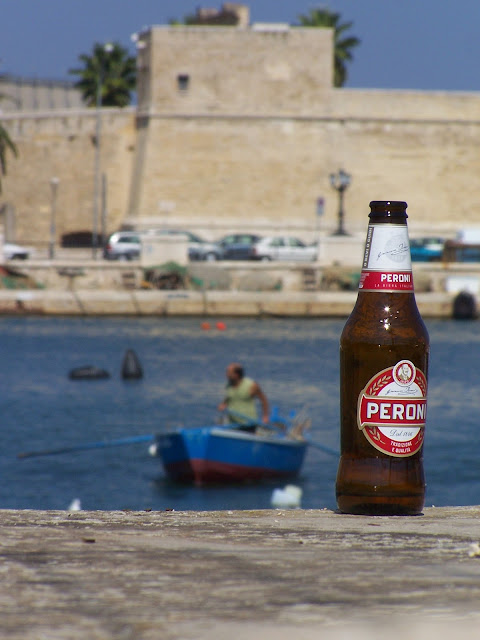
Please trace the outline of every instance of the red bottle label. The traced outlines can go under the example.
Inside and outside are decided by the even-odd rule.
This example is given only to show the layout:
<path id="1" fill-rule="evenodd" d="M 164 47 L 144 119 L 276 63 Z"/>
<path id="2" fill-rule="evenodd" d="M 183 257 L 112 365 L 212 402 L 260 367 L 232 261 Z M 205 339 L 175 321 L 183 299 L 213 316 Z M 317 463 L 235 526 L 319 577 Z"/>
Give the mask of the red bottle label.
<path id="1" fill-rule="evenodd" d="M 382 370 L 370 380 L 359 396 L 357 420 L 359 428 L 374 447 L 385 454 L 395 457 L 406 457 L 414 455 L 421 447 L 423 443 L 427 404 L 427 383 L 425 375 L 410 360 L 401 360 L 395 366 Z"/>
<path id="2" fill-rule="evenodd" d="M 410 292 L 414 291 L 407 225 L 396 225 L 384 224 L 382 225 L 369 225 L 367 235 L 363 265 L 359 286 L 360 291 L 393 291 Z"/>

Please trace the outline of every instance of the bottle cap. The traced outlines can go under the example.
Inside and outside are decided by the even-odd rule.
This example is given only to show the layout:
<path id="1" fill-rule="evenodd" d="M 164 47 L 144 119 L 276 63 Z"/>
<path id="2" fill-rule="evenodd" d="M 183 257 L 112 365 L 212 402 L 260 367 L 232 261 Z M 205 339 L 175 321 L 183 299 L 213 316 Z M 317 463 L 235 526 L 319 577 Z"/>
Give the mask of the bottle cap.
<path id="1" fill-rule="evenodd" d="M 371 211 L 368 218 L 393 217 L 402 217 L 407 218 L 408 216 L 406 212 L 407 204 L 405 201 L 370 201 L 370 207 Z"/>

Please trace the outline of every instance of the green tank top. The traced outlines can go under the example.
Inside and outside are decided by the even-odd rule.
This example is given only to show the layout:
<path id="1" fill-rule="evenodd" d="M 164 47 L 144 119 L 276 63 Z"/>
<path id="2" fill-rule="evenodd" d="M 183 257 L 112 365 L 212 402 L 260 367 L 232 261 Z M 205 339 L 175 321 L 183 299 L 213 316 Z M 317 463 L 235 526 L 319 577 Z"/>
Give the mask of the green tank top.
<path id="1" fill-rule="evenodd" d="M 238 386 L 234 387 L 227 387 L 226 393 L 226 397 L 228 400 L 228 409 L 236 412 L 254 420 L 258 420 L 257 412 L 255 403 L 255 399 L 251 395 L 252 387 L 254 382 L 251 378 L 244 377 Z M 241 418 L 230 416 L 234 422 L 242 422 Z"/>

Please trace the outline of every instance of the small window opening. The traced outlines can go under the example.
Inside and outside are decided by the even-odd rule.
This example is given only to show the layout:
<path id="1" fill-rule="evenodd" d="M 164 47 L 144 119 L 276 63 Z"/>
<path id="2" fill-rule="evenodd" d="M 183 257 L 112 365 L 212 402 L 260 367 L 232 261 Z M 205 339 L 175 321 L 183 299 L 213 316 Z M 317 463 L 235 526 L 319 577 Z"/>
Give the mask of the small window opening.
<path id="1" fill-rule="evenodd" d="M 181 91 L 185 91 L 188 89 L 190 80 L 190 76 L 187 74 L 179 74 L 177 77 L 177 85 L 179 90 Z"/>

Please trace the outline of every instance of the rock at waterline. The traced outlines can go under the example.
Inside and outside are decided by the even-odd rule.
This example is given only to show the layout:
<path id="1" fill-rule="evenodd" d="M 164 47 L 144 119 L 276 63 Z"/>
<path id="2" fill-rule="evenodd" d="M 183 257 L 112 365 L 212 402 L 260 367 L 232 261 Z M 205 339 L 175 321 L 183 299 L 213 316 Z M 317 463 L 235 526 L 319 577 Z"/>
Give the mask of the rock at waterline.
<path id="1" fill-rule="evenodd" d="M 109 372 L 104 369 L 95 366 L 89 365 L 78 367 L 70 370 L 69 375 L 70 380 L 88 380 L 105 379 L 110 378 Z"/>

